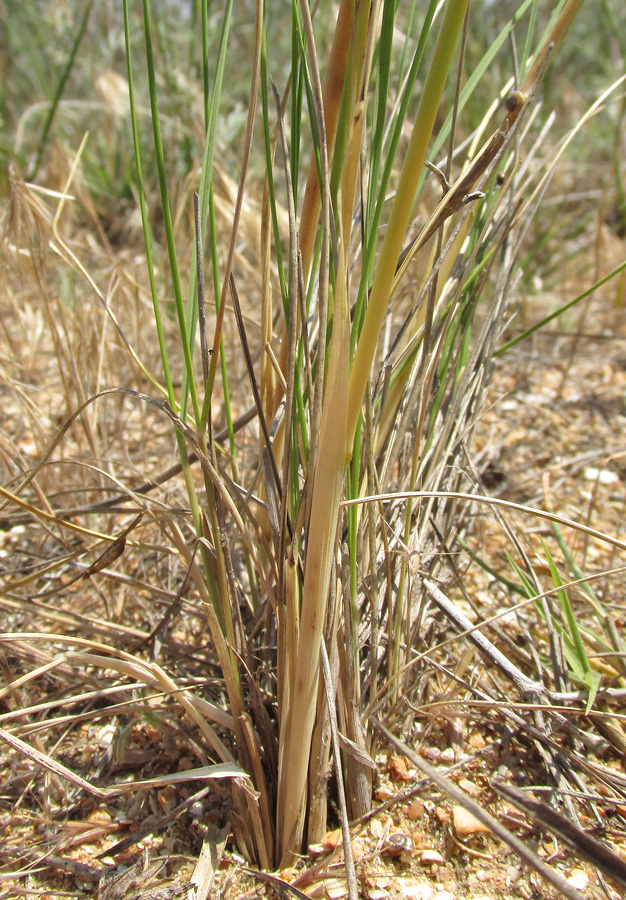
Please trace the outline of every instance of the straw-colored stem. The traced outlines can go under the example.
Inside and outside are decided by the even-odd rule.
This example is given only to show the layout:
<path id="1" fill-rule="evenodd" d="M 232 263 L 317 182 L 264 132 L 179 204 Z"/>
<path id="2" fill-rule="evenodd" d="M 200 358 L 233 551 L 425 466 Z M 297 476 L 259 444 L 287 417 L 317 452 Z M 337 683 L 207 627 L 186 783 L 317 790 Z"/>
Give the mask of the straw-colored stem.
<path id="1" fill-rule="evenodd" d="M 554 58 L 554 53 L 559 47 L 583 4 L 585 0 L 568 0 L 550 33 L 539 51 L 520 88 L 523 93 L 529 93 L 545 66 L 550 53 Z"/>
<path id="2" fill-rule="evenodd" d="M 283 866 L 292 863 L 301 849 L 306 809 L 307 787 L 311 742 L 317 711 L 322 630 L 325 624 L 341 494 L 344 477 L 345 428 L 347 411 L 349 327 L 343 250 L 341 250 L 335 302 L 335 312 L 323 406 L 319 442 L 320 449 L 314 473 L 303 588 L 294 682 L 282 740 L 279 768 L 279 791 L 277 820 L 279 853 Z"/>
<path id="3" fill-rule="evenodd" d="M 373 284 L 369 302 L 351 371 L 350 382 L 346 455 L 350 455 L 363 400 L 392 286 L 397 264 L 404 242 L 440 101 L 447 79 L 457 38 L 462 26 L 469 0 L 451 1 L 447 4 L 432 63 L 429 69 L 398 186 Z"/>

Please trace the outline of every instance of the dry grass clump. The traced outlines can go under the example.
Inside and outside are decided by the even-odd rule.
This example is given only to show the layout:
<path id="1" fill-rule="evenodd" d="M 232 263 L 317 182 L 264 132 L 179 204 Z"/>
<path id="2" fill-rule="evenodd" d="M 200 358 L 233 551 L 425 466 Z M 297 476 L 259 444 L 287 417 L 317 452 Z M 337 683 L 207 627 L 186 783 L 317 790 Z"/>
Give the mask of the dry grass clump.
<path id="1" fill-rule="evenodd" d="M 109 139 L 51 143 L 49 115 L 28 172 L 16 152 L 4 225 L 0 385 L 5 413 L 1 436 L 0 736 L 4 739 L 3 863 L 14 882 L 40 865 L 115 896 L 99 858 L 135 863 L 137 843 L 150 837 L 172 863 L 179 849 L 198 857 L 197 896 L 207 896 L 229 833 L 248 864 L 287 870 L 309 849 L 329 851 L 328 822 L 342 826 L 344 848 L 276 890 L 298 895 L 331 874 L 351 898 L 371 890 L 375 860 L 416 869 L 459 834 L 443 795 L 467 809 L 566 897 L 581 897 L 579 889 L 520 839 L 520 810 L 621 886 L 625 867 L 602 836 L 620 844 L 624 803 L 622 701 L 626 688 L 620 610 L 610 599 L 624 573 L 615 516 L 595 519 L 605 471 L 622 449 L 605 435 L 593 451 L 602 461 L 591 497 L 556 492 L 577 469 L 557 460 L 542 474 L 524 457 L 534 486 L 496 495 L 518 433 L 541 426 L 551 458 L 567 438 L 569 393 L 594 334 L 586 335 L 599 288 L 620 302 L 625 267 L 621 239 L 612 234 L 614 259 L 603 259 L 606 226 L 590 230 L 602 188 L 590 184 L 572 213 L 572 180 L 551 179 L 565 150 L 602 109 L 620 83 L 603 90 L 560 142 L 542 112 L 542 84 L 581 3 L 565 2 L 500 81 L 479 104 L 479 76 L 490 79 L 510 24 L 485 47 L 476 67 L 465 3 L 431 6 L 419 32 L 387 5 L 357 8 L 345 0 L 333 30 L 313 21 L 305 3 L 293 10 L 290 81 L 268 49 L 268 20 L 259 2 L 252 34 L 237 34 L 228 3 L 217 28 L 202 9 L 186 74 L 170 64 L 184 44 L 146 2 L 141 21 L 124 5 L 127 77 L 109 71 L 95 79 Z M 241 144 L 224 145 L 235 113 L 223 120 L 220 101 L 242 46 L 249 72 L 239 121 Z M 537 357 L 518 355 L 547 344 L 531 332 L 558 319 L 569 355 L 536 383 Z M 437 849 L 410 825 L 408 800 L 427 795 Z M 90 22 L 86 11 L 51 109 L 64 116 L 63 98 Z M 130 103 L 134 172 L 121 159 L 122 98 Z M 503 414 L 487 405 L 503 383 L 510 394 Z M 118 175 L 124 188 L 115 199 L 104 190 Z M 620 328 L 620 312 L 602 317 L 602 327 Z M 171 118 L 181 93 L 190 113 Z M 144 29 L 141 62 L 134 29 Z"/>

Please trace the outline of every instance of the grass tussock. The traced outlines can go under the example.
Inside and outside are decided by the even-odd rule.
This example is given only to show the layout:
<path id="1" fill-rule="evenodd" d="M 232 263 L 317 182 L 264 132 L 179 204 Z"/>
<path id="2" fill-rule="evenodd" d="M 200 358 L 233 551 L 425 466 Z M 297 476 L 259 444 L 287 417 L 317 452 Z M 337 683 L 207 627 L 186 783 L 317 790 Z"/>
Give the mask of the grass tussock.
<path id="1" fill-rule="evenodd" d="M 141 8 L 89 4 L 65 24 L 47 8 L 40 24 L 25 9 L 8 13 L 7 58 L 22 60 L 13 91 L 0 96 L 7 129 L 0 373 L 4 415 L 1 449 L 0 735 L 6 744 L 3 827 L 51 822 L 64 809 L 66 823 L 19 857 L 22 865 L 69 856 L 73 820 L 87 821 L 96 803 L 108 816 L 88 833 L 118 859 L 134 844 L 114 823 L 140 819 L 152 831 L 177 823 L 209 795 L 219 813 L 198 839 L 217 846 L 222 817 L 245 861 L 267 870 L 290 867 L 336 823 L 342 827 L 347 893 L 355 899 L 367 872 L 352 859 L 350 835 L 370 821 L 383 748 L 393 747 L 456 803 L 466 806 L 557 890 L 572 898 L 581 894 L 497 816 L 485 811 L 415 752 L 416 744 L 452 742 L 455 764 L 478 765 L 469 736 L 482 733 L 500 762 L 491 788 L 620 885 L 626 883 L 617 855 L 583 830 L 591 815 L 605 824 L 607 803 L 622 817 L 625 784 L 615 762 L 626 746 L 620 711 L 625 686 L 619 605 L 624 539 L 598 515 L 601 471 L 589 506 L 565 502 L 536 471 L 542 494 L 498 496 L 497 455 L 515 442 L 501 433 L 500 384 L 531 379 L 555 341 L 564 347 L 560 385 L 548 387 L 559 410 L 591 344 L 621 334 L 624 287 L 622 148 L 624 79 L 598 57 L 583 91 L 574 52 L 590 6 L 602 11 L 603 28 L 624 61 L 618 15 L 608 2 L 525 3 L 488 18 L 461 2 L 397 11 L 392 3 L 341 3 L 333 15 L 300 3 L 278 18 L 260 1 L 244 15 L 227 1 L 219 11 L 194 3 L 189 18 L 144 0 Z M 27 68 L 20 29 L 54 27 L 65 52 Z M 510 739 L 519 747 L 532 781 L 506 755 Z M 551 791 L 531 801 L 507 782 Z M 28 86 L 35 83 L 47 100 L 28 106 Z M 609 469 L 616 441 L 604 438 L 605 468 Z M 15 876 L 16 845 L 1 860 Z M 596 155 L 576 149 L 598 135 Z M 102 881 L 95 865 L 83 877 Z"/>

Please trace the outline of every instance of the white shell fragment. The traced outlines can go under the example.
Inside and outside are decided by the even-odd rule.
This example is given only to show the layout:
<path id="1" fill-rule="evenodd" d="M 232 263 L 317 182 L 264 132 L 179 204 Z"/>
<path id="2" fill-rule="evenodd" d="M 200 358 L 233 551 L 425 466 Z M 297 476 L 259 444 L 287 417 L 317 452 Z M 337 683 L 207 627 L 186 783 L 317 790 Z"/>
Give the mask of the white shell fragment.
<path id="1" fill-rule="evenodd" d="M 619 480 L 619 476 L 613 471 L 606 469 L 600 469 L 589 467 L 584 472 L 584 478 L 588 481 L 596 481 L 600 484 L 605 485 L 613 484 Z"/>

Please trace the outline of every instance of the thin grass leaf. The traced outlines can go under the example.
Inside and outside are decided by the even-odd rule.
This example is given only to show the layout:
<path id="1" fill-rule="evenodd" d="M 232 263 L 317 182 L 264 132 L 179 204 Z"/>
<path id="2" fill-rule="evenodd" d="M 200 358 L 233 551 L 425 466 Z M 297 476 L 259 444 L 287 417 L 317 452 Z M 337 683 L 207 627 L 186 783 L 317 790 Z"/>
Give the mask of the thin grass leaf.
<path id="1" fill-rule="evenodd" d="M 396 152 L 405 123 L 409 103 L 411 99 L 438 4 L 436 0 L 430 0 L 429 6 L 414 55 L 399 109 L 394 121 L 383 173 L 379 184 L 370 178 L 368 192 L 368 199 L 363 252 L 363 274 L 360 281 L 359 291 L 355 308 L 351 338 L 351 353 L 354 353 L 362 325 L 365 312 L 365 304 L 374 266 L 380 226 L 382 219 L 388 186 L 396 159 Z M 379 140 L 385 138 L 383 133 Z"/>
<path id="2" fill-rule="evenodd" d="M 258 97 L 261 62 L 264 7 L 263 0 L 257 0 L 256 7 L 254 53 L 250 83 L 250 92 L 240 178 L 238 184 L 226 264 L 217 314 L 212 355 L 200 423 L 201 431 L 206 427 L 217 367 L 217 361 L 222 340 L 222 328 L 227 296 L 229 289 L 234 254 L 249 164 Z"/>
<path id="3" fill-rule="evenodd" d="M 35 158 L 27 177 L 27 181 L 33 181 L 36 177 L 40 167 L 42 158 L 48 139 L 51 127 L 59 105 L 63 96 L 67 82 L 74 67 L 82 39 L 86 32 L 94 0 L 89 0 L 86 6 L 70 51 L 54 93 L 35 154 Z"/>
<path id="4" fill-rule="evenodd" d="M 144 32 L 146 51 L 146 61 L 149 84 L 151 115 L 156 162 L 165 232 L 173 290 L 185 370 L 191 396 L 194 418 L 196 422 L 200 422 L 200 409 L 193 368 L 192 345 L 188 328 L 183 300 L 169 199 L 167 175 L 162 138 L 157 93 L 155 61 L 153 51 L 151 17 L 149 0 L 143 0 Z M 181 418 L 185 421 L 185 409 L 181 404 Z"/>
<path id="5" fill-rule="evenodd" d="M 147 267 L 154 318 L 165 380 L 168 400 L 173 409 L 178 408 L 171 376 L 156 283 L 152 247 L 153 243 L 146 206 L 138 124 L 137 107 L 135 96 L 130 37 L 130 28 L 128 0 L 123 0 L 124 30 L 129 96 L 129 103 L 138 197 L 141 216 Z"/>
<path id="6" fill-rule="evenodd" d="M 607 275 L 597 281 L 590 287 L 574 298 L 561 306 L 556 310 L 519 335 L 507 342 L 495 352 L 495 357 L 499 356 L 540 330 L 545 328 L 548 324 L 591 295 L 597 290 L 612 279 L 626 268 L 626 261 L 617 266 Z"/>
<path id="7" fill-rule="evenodd" d="M 562 588 L 563 583 L 555 563 L 545 543 L 542 538 L 542 543 L 555 587 L 559 588 L 557 595 L 566 619 L 573 648 L 575 654 L 576 670 L 578 677 L 582 674 L 582 680 L 589 690 L 586 710 L 587 714 L 593 705 L 601 679 L 600 674 L 591 668 L 579 628 L 570 603 L 568 592 Z"/>
<path id="8" fill-rule="evenodd" d="M 203 57 L 203 83 L 205 94 L 205 142 L 198 191 L 200 202 L 200 220 L 203 233 L 207 235 L 207 221 L 212 203 L 213 181 L 213 166 L 217 131 L 232 14 L 233 0 L 226 0 L 222 19 L 215 66 L 215 71 L 210 104 L 207 104 L 206 93 L 208 89 L 209 75 L 208 70 L 209 56 Z M 193 256 L 190 271 L 187 307 L 186 329 L 192 348 L 197 326 L 196 279 L 197 265 Z M 210 371 L 209 384 L 205 386 L 202 413 L 196 420 L 197 424 L 207 422 L 217 359 L 214 359 Z M 181 411 L 186 412 L 188 394 L 191 389 L 192 407 L 194 386 L 192 371 L 186 366 L 183 375 L 183 381 L 181 389 Z M 207 236 L 210 243 L 215 283 L 219 284 L 217 269 L 217 250 L 214 218 L 212 214 L 210 231 Z M 223 282 L 222 294 L 216 290 L 215 295 L 216 308 L 225 295 L 227 278 Z M 217 335 L 213 356 L 217 354 L 220 348 L 220 335 Z M 203 48 L 208 39 L 205 35 L 203 19 Z"/>
<path id="9" fill-rule="evenodd" d="M 535 597 L 536 592 L 530 580 L 510 554 L 506 550 L 506 556 L 510 566 L 514 570 L 521 582 L 521 586 L 516 587 L 517 592 L 520 593 L 530 599 Z"/>
<path id="10" fill-rule="evenodd" d="M 494 578 L 498 583 L 503 585 L 507 590 L 525 597 L 529 596 L 526 588 L 522 587 L 518 584 L 507 578 L 502 573 L 486 563 L 461 537 L 457 537 L 457 542 L 464 552 L 468 554 L 472 560 L 476 562 L 481 568 Z M 509 562 L 512 566 L 515 563 L 509 555 Z"/>

